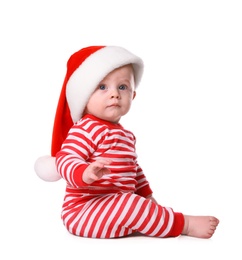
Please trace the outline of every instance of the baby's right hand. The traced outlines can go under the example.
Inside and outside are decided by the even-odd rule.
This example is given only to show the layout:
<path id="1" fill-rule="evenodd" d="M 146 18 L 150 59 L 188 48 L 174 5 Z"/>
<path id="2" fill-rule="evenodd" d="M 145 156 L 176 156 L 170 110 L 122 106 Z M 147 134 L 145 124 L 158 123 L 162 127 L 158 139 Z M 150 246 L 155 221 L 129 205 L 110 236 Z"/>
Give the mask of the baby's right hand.
<path id="1" fill-rule="evenodd" d="M 85 183 L 90 184 L 102 178 L 103 175 L 110 173 L 110 169 L 106 168 L 105 165 L 109 165 L 112 161 L 108 159 L 100 159 L 92 163 L 87 167 L 83 173 L 83 174 L 82 178 Z"/>

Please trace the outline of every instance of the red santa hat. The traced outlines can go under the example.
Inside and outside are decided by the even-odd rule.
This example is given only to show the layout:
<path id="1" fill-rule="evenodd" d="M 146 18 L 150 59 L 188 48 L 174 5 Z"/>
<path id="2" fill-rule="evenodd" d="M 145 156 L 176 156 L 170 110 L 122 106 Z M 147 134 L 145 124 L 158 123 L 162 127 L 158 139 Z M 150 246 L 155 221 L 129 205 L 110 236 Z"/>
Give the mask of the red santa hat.
<path id="1" fill-rule="evenodd" d="M 108 74 L 115 69 L 128 64 L 132 64 L 134 70 L 135 82 L 137 87 L 141 79 L 143 72 L 143 61 L 137 56 L 122 47 L 114 46 L 89 46 L 78 51 L 72 54 L 67 63 L 67 70 L 61 91 L 57 107 L 54 123 L 52 136 L 51 155 L 39 157 L 36 161 L 34 166 L 36 174 L 42 179 L 46 181 L 58 181 L 61 177 L 56 169 L 55 160 L 55 155 L 61 148 L 61 146 L 73 124 L 81 119 L 84 110 L 90 96 L 96 88 L 100 81 Z"/>

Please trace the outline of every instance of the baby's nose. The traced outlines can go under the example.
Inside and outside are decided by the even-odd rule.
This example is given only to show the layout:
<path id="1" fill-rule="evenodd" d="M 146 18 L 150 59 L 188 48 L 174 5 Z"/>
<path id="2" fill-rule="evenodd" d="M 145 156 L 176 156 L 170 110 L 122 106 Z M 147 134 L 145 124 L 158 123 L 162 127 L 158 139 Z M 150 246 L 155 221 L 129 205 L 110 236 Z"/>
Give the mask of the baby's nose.
<path id="1" fill-rule="evenodd" d="M 119 91 L 117 89 L 113 89 L 111 92 L 111 98 L 119 98 L 120 96 Z"/>

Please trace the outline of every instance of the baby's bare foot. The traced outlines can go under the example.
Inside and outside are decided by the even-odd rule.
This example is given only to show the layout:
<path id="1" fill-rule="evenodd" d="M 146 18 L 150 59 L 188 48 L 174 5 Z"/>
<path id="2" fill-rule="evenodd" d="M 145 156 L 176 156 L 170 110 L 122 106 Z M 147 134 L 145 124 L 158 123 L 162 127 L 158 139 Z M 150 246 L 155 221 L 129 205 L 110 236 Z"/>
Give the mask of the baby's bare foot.
<path id="1" fill-rule="evenodd" d="M 185 235 L 200 238 L 211 238 L 214 233 L 218 224 L 219 224 L 219 220 L 216 218 L 212 216 L 194 216 L 184 215 L 185 224 L 182 232 L 182 235 Z"/>

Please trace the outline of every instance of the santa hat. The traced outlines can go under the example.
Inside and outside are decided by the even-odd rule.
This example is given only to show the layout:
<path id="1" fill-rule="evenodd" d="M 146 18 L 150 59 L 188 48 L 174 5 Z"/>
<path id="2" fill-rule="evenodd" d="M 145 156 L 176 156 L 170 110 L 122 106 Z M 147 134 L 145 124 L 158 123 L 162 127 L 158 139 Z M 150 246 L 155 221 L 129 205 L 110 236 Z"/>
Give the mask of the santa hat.
<path id="1" fill-rule="evenodd" d="M 43 156 L 37 159 L 34 166 L 35 171 L 40 178 L 46 181 L 58 181 L 61 177 L 57 171 L 55 163 L 55 155 L 61 148 L 61 146 L 73 124 L 81 119 L 84 110 L 89 98 L 99 83 L 105 76 L 115 69 L 128 64 L 132 64 L 134 71 L 135 82 L 137 87 L 141 79 L 143 72 L 143 61 L 138 57 L 124 48 L 116 46 L 91 46 L 82 49 L 74 53 L 69 59 L 67 63 L 67 70 L 60 95 L 55 116 L 52 137 L 51 155 Z"/>

